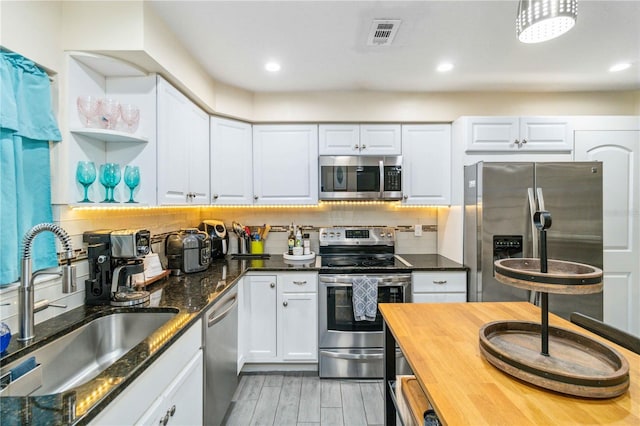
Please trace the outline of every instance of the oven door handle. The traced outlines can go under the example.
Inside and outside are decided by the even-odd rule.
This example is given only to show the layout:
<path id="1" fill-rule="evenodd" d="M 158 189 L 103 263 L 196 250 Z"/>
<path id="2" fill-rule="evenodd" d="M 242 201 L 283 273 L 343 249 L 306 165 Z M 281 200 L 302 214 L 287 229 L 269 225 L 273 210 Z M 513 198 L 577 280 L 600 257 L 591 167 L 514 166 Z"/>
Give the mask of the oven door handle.
<path id="1" fill-rule="evenodd" d="M 355 354 L 351 353 L 337 352 L 326 350 L 320 350 L 320 355 L 322 355 L 333 358 L 350 360 L 355 361 L 360 361 L 365 362 L 371 360 L 383 360 L 384 356 L 383 352 L 371 354 Z M 400 349 L 396 347 L 396 358 L 402 357 L 402 353 Z"/>
<path id="2" fill-rule="evenodd" d="M 383 286 L 387 285 L 410 284 L 411 280 L 411 275 L 395 275 L 397 276 L 381 277 L 377 277 L 378 284 Z M 322 283 L 352 285 L 353 280 L 355 276 L 349 276 L 345 275 L 341 276 L 326 276 L 320 275 L 318 280 Z"/>

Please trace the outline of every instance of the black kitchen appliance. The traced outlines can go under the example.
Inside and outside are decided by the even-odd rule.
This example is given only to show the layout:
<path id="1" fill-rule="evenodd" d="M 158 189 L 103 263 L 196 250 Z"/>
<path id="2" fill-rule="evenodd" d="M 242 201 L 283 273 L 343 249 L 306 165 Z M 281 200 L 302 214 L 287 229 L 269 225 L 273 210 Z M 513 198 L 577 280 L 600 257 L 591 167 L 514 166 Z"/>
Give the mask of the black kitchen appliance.
<path id="1" fill-rule="evenodd" d="M 377 303 L 400 303 L 409 302 L 411 297 L 411 271 L 408 263 L 395 254 L 395 229 L 387 227 L 334 227 L 320 229 L 320 264 L 318 304 L 319 310 L 319 374 L 321 378 L 335 377 L 346 378 L 381 378 L 383 374 L 383 320 L 378 310 L 373 320 L 360 320 L 355 318 L 353 299 L 356 280 L 368 279 L 377 282 Z M 402 372 L 410 371 L 405 361 L 399 352 L 397 360 L 397 371 Z"/>
<path id="2" fill-rule="evenodd" d="M 229 244 L 229 236 L 226 228 L 223 222 L 219 220 L 212 219 L 210 220 L 205 220 L 200 224 L 199 229 L 205 232 L 209 235 L 211 242 L 211 259 L 224 258 L 228 252 Z"/>
<path id="3" fill-rule="evenodd" d="M 146 304 L 149 300 L 149 294 L 145 291 L 134 291 L 130 278 L 135 274 L 144 272 L 144 266 L 142 258 L 150 252 L 150 234 L 149 230 L 129 229 L 122 230 L 104 230 L 88 231 L 83 234 L 83 242 L 87 243 L 87 252 L 89 267 L 89 279 L 85 280 L 85 304 L 90 305 L 101 305 L 128 306 Z"/>
<path id="4" fill-rule="evenodd" d="M 165 253 L 168 262 L 167 267 L 173 275 L 179 275 L 183 273 L 191 273 L 203 271 L 207 269 L 211 262 L 211 240 L 208 234 L 195 228 L 185 228 L 178 232 L 174 232 L 168 235 L 165 242 Z"/>

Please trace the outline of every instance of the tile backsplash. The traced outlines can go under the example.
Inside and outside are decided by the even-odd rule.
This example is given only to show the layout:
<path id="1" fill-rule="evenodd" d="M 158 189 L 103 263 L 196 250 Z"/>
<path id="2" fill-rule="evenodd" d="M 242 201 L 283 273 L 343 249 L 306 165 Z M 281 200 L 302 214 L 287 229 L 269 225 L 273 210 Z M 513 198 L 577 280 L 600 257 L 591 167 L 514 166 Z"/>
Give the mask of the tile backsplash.
<path id="1" fill-rule="evenodd" d="M 64 205 L 53 205 L 54 222 L 61 226 L 71 237 L 74 249 L 83 248 L 82 236 L 84 232 L 101 229 L 141 228 L 149 230 L 153 235 L 165 233 L 187 227 L 196 227 L 204 219 L 221 219 L 230 230 L 232 220 L 254 228 L 268 223 L 273 226 L 287 226 L 293 222 L 297 225 L 317 227 L 366 225 L 373 226 L 411 226 L 410 232 L 397 232 L 397 253 L 437 253 L 437 208 L 419 208 L 399 207 L 393 203 L 381 204 L 324 204 L 314 207 L 254 207 L 250 208 L 216 207 L 103 208 L 93 209 L 74 209 Z M 53 303 L 66 305 L 66 308 L 50 307 L 36 314 L 36 323 L 40 322 L 84 304 L 84 282 L 88 275 L 88 263 L 84 260 L 76 262 L 78 291 L 72 294 L 63 294 L 59 277 L 43 275 L 36 283 L 35 301 L 46 299 Z M 14 334 L 18 334 L 17 303 L 17 282 L 0 290 L 0 319 L 8 324 Z M 265 252 L 279 255 L 286 250 L 287 232 L 272 232 L 266 241 Z M 430 231 L 425 231 L 421 237 L 414 236 L 413 228 L 415 224 L 426 225 Z M 317 252 L 318 248 L 317 231 L 311 231 L 311 249 Z M 230 244 L 232 250 L 237 246 L 232 233 Z"/>

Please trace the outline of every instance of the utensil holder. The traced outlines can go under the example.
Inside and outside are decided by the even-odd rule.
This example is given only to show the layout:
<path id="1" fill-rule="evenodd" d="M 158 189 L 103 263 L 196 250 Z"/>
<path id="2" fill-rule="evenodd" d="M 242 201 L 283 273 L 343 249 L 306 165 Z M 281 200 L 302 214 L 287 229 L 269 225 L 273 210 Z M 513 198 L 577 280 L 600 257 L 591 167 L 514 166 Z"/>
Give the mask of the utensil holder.
<path id="1" fill-rule="evenodd" d="M 264 245 L 263 241 L 259 241 L 253 240 L 250 243 L 250 250 L 251 254 L 260 254 L 264 253 Z"/>

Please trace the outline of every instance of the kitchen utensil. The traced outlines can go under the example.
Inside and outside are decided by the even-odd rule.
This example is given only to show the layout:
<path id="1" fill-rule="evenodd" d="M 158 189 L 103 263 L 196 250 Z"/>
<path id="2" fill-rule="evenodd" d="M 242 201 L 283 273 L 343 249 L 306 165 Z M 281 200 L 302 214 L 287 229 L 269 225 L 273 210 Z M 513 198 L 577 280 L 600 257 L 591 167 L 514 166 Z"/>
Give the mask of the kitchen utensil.
<path id="1" fill-rule="evenodd" d="M 251 236 L 251 232 L 249 227 L 247 226 L 244 227 L 245 236 L 251 237 L 249 236 Z"/>
<path id="2" fill-rule="evenodd" d="M 271 226 L 265 223 L 264 228 L 262 235 L 262 240 L 266 240 L 271 228 Z"/>
<path id="3" fill-rule="evenodd" d="M 234 221 L 232 223 L 232 228 L 234 232 L 238 237 L 242 237 L 244 232 L 244 230 L 242 226 L 238 223 Z"/>

